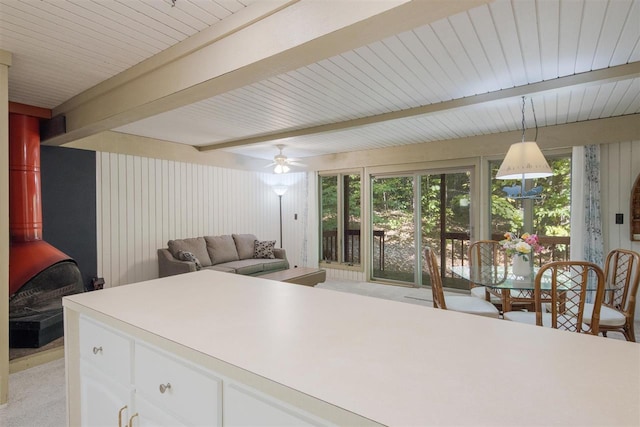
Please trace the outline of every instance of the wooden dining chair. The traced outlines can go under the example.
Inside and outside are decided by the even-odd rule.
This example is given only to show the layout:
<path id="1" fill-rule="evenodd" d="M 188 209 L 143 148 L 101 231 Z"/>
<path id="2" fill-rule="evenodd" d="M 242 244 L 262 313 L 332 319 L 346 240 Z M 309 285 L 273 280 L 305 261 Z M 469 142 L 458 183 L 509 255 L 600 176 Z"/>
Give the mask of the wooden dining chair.
<path id="1" fill-rule="evenodd" d="M 499 318 L 499 311 L 495 306 L 486 300 L 466 295 L 449 295 L 445 296 L 436 253 L 430 248 L 425 249 L 426 262 L 430 278 L 433 300 L 433 306 L 440 309 L 456 311 L 488 317 Z"/>
<path id="2" fill-rule="evenodd" d="M 621 249 L 615 249 L 608 253 L 605 263 L 605 293 L 600 313 L 599 330 L 605 337 L 610 331 L 620 332 L 624 335 L 627 341 L 635 342 L 634 320 L 636 297 L 640 283 L 640 254 L 633 251 Z M 587 303 L 585 307 L 584 323 L 591 323 L 591 316 L 592 304 Z"/>
<path id="3" fill-rule="evenodd" d="M 604 274 L 601 268 L 593 263 L 581 261 L 555 261 L 543 265 L 536 275 L 534 292 L 535 312 L 511 311 L 503 314 L 504 319 L 514 321 L 582 333 L 598 334 L 600 313 L 605 286 Z M 591 316 L 591 323 L 587 324 L 584 318 L 585 307 L 589 293 L 593 298 Z M 541 289 L 543 281 L 545 282 L 545 289 Z M 588 290 L 596 287 L 593 291 Z"/>

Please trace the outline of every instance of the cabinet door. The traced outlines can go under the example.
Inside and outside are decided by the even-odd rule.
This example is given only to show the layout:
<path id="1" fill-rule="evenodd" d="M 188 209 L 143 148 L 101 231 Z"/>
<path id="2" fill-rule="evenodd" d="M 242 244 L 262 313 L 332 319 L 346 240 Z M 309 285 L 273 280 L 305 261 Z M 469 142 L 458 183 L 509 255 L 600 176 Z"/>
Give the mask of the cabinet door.
<path id="1" fill-rule="evenodd" d="M 80 361 L 81 417 L 82 426 L 125 426 L 129 416 L 131 415 L 130 406 L 132 395 L 130 387 L 117 383 L 93 367 L 88 362 Z M 120 415 L 122 417 L 120 425 L 118 419 Z"/>
<path id="2" fill-rule="evenodd" d="M 134 368 L 133 372 L 136 389 L 136 395 L 143 398 L 157 407 L 191 425 L 216 426 L 222 424 L 222 398 L 221 394 L 222 380 L 211 373 L 187 361 L 169 354 L 153 346 L 137 341 L 135 345 Z"/>
<path id="3" fill-rule="evenodd" d="M 178 427 L 187 425 L 172 416 L 162 409 L 152 404 L 145 399 L 139 396 L 134 396 L 134 412 L 132 415 L 131 422 L 128 427 Z"/>
<path id="4" fill-rule="evenodd" d="M 275 427 L 292 426 L 322 426 L 333 425 L 328 422 L 285 403 L 277 400 L 257 391 L 238 384 L 226 383 L 224 389 L 224 426 L 271 426 Z"/>
<path id="5" fill-rule="evenodd" d="M 79 323 L 80 355 L 81 359 L 91 364 L 101 372 L 123 385 L 131 383 L 131 357 L 133 342 L 131 338 L 107 326 L 82 316 L 81 315 Z"/>

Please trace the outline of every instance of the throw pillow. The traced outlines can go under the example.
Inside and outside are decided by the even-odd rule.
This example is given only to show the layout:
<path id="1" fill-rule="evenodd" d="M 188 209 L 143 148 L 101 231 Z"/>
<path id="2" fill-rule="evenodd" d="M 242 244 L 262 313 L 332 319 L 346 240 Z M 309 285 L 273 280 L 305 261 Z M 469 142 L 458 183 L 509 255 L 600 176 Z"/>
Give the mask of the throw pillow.
<path id="1" fill-rule="evenodd" d="M 168 248 L 171 253 L 176 259 L 180 259 L 178 253 L 181 251 L 192 253 L 201 263 L 204 268 L 213 264 L 207 251 L 205 239 L 201 236 L 196 238 L 191 238 L 171 240 L 168 241 Z"/>
<path id="2" fill-rule="evenodd" d="M 255 240 L 254 245 L 254 258 L 259 259 L 275 259 L 274 251 L 274 247 L 276 242 L 275 240 L 269 241 L 263 241 Z"/>
<path id="3" fill-rule="evenodd" d="M 195 263 L 196 270 L 201 270 L 202 266 L 200 262 L 196 256 L 195 257 L 193 253 L 186 251 L 181 251 L 177 254 L 179 255 L 178 259 L 185 261 L 190 261 Z"/>

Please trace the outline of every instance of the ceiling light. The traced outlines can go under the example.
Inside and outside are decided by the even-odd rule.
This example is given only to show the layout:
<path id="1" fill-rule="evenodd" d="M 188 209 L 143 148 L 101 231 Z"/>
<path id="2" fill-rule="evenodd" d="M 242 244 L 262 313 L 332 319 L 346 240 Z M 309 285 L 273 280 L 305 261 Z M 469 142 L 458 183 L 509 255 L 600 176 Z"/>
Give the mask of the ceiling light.
<path id="1" fill-rule="evenodd" d="M 286 173 L 291 169 L 285 164 L 277 164 L 274 169 L 274 173 L 279 174 Z"/>
<path id="2" fill-rule="evenodd" d="M 511 145 L 497 173 L 496 178 L 501 179 L 530 179 L 547 177 L 553 175 L 552 171 L 543 154 L 535 141 L 529 141 L 525 142 L 525 98 L 523 95 L 522 100 L 522 141 Z M 537 120 L 536 122 L 536 140 L 537 138 Z M 534 112 L 534 121 L 535 119 L 535 110 Z"/>

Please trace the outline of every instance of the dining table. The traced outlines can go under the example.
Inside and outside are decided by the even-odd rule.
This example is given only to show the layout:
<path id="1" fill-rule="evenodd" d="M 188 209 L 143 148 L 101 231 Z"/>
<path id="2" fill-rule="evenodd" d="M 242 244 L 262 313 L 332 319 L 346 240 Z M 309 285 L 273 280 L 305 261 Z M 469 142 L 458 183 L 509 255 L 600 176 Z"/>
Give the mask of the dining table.
<path id="1" fill-rule="evenodd" d="M 472 267 L 468 265 L 451 266 L 450 268 L 453 274 L 459 277 L 470 281 L 472 284 L 485 287 L 489 293 L 501 299 L 503 313 L 511 311 L 513 304 L 529 305 L 533 308 L 534 300 L 535 280 L 539 267 L 533 267 L 531 274 L 528 276 L 518 276 L 513 273 L 510 265 L 505 266 L 501 265 L 484 266 Z M 541 293 L 544 299 L 545 291 L 551 290 L 551 277 L 544 275 L 541 280 Z M 595 291 L 598 283 L 590 281 L 587 285 L 587 291 Z M 561 274 L 557 280 L 562 280 Z"/>

